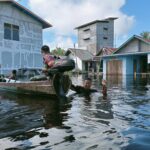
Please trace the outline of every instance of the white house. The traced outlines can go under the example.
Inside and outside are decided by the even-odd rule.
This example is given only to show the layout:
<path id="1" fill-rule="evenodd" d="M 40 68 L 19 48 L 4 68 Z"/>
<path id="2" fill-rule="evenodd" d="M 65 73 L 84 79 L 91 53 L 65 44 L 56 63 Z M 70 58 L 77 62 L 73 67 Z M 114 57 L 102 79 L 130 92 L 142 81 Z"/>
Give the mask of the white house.
<path id="1" fill-rule="evenodd" d="M 92 63 L 92 61 L 93 55 L 87 50 L 79 49 L 69 48 L 66 53 L 68 53 L 68 57 L 72 59 L 74 59 L 76 65 L 76 69 L 82 71 L 88 71 L 89 68 Z"/>
<path id="2" fill-rule="evenodd" d="M 24 67 L 33 68 L 31 67 L 38 68 L 42 67 L 42 58 L 40 53 L 40 49 L 43 43 L 42 31 L 43 29 L 51 27 L 52 25 L 45 21 L 41 18 L 29 10 L 13 0 L 1 0 L 0 3 L 0 72 L 5 74 L 9 72 L 13 69 L 16 69 Z"/>

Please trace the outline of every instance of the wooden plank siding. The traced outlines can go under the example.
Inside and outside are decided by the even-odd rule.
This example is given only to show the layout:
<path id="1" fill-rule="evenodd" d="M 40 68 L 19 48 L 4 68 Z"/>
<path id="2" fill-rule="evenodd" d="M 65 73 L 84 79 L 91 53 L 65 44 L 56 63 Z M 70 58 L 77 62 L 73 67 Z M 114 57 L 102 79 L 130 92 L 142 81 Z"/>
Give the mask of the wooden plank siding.
<path id="1" fill-rule="evenodd" d="M 120 60 L 111 60 L 107 62 L 107 74 L 111 75 L 115 74 L 116 75 L 122 75 L 122 61 Z"/>

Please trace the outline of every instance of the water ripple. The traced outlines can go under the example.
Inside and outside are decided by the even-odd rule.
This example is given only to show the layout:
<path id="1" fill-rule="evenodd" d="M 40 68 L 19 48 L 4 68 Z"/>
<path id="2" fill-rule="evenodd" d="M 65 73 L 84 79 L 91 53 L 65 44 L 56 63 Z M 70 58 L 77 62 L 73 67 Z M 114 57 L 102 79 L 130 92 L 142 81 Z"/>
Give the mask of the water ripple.
<path id="1" fill-rule="evenodd" d="M 136 80 L 126 79 L 126 83 L 120 80 L 108 78 L 108 97 L 104 100 L 101 93 L 97 93 L 93 94 L 89 97 L 84 97 L 74 94 L 71 98 L 70 96 L 74 93 L 70 90 L 67 101 L 60 101 L 56 99 L 52 99 L 40 97 L 23 97 L 18 95 L 4 94 L 0 94 L 0 143 L 1 149 L 23 149 L 48 150 L 52 149 L 57 150 L 67 149 L 80 150 L 130 150 L 134 149 L 139 150 L 149 150 L 150 146 L 150 93 L 150 84 L 148 80 L 146 82 L 141 79 Z M 93 83 L 101 92 L 101 78 L 95 78 Z M 77 77 L 73 77 L 73 82 L 82 83 L 82 76 Z"/>

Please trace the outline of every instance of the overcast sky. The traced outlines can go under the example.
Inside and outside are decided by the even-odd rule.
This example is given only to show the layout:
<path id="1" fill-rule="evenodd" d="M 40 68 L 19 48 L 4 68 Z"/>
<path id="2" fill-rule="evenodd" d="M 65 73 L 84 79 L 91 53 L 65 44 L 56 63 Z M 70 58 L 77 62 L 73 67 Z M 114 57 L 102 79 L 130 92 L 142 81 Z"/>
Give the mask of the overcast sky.
<path id="1" fill-rule="evenodd" d="M 52 49 L 56 47 L 56 46 L 61 47 L 66 49 L 70 47 L 73 47 L 74 43 L 77 43 L 77 30 L 74 30 L 74 28 L 88 22 L 96 20 L 104 19 L 108 17 L 119 17 L 115 22 L 115 42 L 114 42 L 117 47 L 134 34 L 140 34 L 139 32 L 145 31 L 149 29 L 144 27 L 140 30 L 138 26 L 142 20 L 140 20 L 138 15 L 142 15 L 138 12 L 144 13 L 145 9 L 150 5 L 150 0 L 22 0 L 18 2 L 32 11 L 53 25 L 53 27 L 45 30 L 43 36 L 44 44 L 49 44 Z M 143 13 L 143 19 L 145 16 Z M 137 28 L 137 30 L 134 29 Z"/>

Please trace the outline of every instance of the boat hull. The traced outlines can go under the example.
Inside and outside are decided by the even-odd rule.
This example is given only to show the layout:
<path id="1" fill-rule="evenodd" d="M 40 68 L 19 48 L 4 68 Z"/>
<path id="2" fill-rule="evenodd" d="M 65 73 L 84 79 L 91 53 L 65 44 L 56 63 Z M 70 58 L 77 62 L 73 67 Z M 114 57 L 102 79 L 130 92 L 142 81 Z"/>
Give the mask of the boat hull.
<path id="1" fill-rule="evenodd" d="M 42 94 L 46 95 L 57 96 L 58 98 L 63 96 L 65 97 L 69 90 L 71 85 L 71 81 L 68 75 L 56 74 L 55 74 L 52 79 L 39 81 L 29 81 L 25 82 L 21 81 L 17 81 L 8 79 L 5 78 L 6 82 L 0 82 L 0 90 L 12 92 L 16 92 L 22 94 L 40 95 Z"/>
<path id="2" fill-rule="evenodd" d="M 14 83 L 0 82 L 0 90 L 12 92 L 15 92 L 25 94 L 33 94 L 35 95 L 38 94 L 36 95 L 41 94 L 52 95 L 56 95 L 56 93 L 54 87 L 52 85 L 51 81 L 47 80 L 45 81 L 32 81 L 26 82 Z"/>

